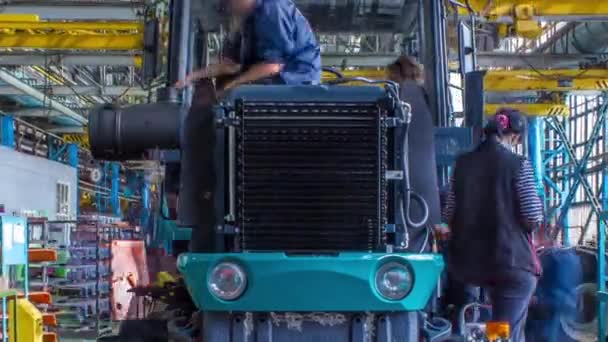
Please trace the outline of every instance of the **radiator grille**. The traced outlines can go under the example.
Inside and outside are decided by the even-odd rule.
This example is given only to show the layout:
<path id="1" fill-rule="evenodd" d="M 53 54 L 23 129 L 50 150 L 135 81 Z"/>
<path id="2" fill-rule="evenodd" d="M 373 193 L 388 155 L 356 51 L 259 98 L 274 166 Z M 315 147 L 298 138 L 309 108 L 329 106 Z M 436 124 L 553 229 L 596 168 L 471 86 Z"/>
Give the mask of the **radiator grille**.
<path id="1" fill-rule="evenodd" d="M 386 165 L 386 129 L 380 124 L 382 112 L 376 104 L 284 103 L 260 103 L 244 102 L 239 112 L 240 126 L 236 133 L 237 207 L 237 220 L 241 230 L 241 243 L 244 250 L 330 251 L 335 250 L 372 250 L 377 246 L 380 232 L 386 221 L 386 187 L 384 176 Z"/>

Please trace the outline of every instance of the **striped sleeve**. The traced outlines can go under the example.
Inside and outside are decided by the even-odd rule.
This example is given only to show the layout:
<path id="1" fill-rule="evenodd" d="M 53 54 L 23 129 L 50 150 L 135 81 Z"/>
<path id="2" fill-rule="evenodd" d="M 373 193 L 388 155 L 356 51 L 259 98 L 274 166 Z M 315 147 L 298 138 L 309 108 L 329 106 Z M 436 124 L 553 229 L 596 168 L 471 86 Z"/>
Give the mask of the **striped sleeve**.
<path id="1" fill-rule="evenodd" d="M 523 160 L 519 172 L 515 181 L 515 186 L 519 203 L 520 213 L 521 217 L 526 225 L 531 229 L 535 229 L 538 224 L 542 222 L 544 214 L 543 209 L 543 205 L 537 191 L 533 168 L 528 160 Z"/>
<path id="2" fill-rule="evenodd" d="M 452 174 L 449 181 L 447 192 L 445 198 L 445 202 L 444 206 L 442 210 L 442 219 L 444 223 L 450 223 L 453 218 L 455 207 L 455 194 L 453 186 L 454 182 L 454 175 Z"/>

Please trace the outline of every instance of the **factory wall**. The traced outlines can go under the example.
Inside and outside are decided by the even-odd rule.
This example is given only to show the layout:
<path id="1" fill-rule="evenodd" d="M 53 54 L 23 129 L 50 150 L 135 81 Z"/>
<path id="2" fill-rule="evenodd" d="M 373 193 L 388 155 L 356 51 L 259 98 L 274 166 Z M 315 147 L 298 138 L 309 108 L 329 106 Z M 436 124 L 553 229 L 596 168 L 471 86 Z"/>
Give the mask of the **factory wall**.
<path id="1" fill-rule="evenodd" d="M 5 214 L 11 214 L 15 213 L 23 215 L 28 212 L 33 216 L 43 215 L 52 220 L 74 218 L 77 211 L 76 205 L 77 193 L 77 169 L 57 162 L 24 154 L 5 147 L 0 146 L 0 210 L 3 206 Z"/>

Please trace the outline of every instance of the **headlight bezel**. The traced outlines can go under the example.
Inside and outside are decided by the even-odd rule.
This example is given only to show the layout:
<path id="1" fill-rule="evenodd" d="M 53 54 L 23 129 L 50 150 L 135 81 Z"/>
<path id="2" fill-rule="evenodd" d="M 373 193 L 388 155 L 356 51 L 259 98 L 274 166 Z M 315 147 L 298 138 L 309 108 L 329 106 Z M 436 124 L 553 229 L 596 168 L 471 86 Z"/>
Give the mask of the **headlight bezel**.
<path id="1" fill-rule="evenodd" d="M 373 283 L 374 289 L 379 296 L 383 299 L 389 301 L 397 302 L 403 300 L 413 291 L 415 283 L 415 275 L 411 266 L 406 262 L 394 260 L 388 260 L 380 265 L 376 270 L 373 277 Z M 382 288 L 381 284 L 383 276 L 390 270 L 394 268 L 397 268 L 406 272 L 409 277 L 409 285 L 405 291 L 401 291 L 394 295 L 387 293 L 386 289 Z"/>
<path id="2" fill-rule="evenodd" d="M 249 281 L 246 270 L 241 264 L 232 260 L 224 260 L 215 264 L 214 266 L 210 268 L 207 279 L 207 287 L 209 292 L 217 299 L 228 302 L 237 300 L 243 296 L 246 291 L 249 284 Z M 227 267 L 235 271 L 242 280 L 242 283 L 236 291 L 227 294 L 225 290 L 220 289 L 214 281 L 214 276 L 222 267 Z"/>

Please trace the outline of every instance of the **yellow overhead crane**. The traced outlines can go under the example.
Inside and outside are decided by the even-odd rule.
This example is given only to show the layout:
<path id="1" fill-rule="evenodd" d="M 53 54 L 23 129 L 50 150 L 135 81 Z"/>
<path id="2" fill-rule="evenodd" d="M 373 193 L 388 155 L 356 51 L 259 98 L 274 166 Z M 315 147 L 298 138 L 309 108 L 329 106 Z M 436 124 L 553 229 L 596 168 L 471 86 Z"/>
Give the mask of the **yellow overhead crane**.
<path id="1" fill-rule="evenodd" d="M 608 69 L 566 69 L 562 70 L 504 70 L 488 71 L 484 78 L 484 90 L 490 92 L 540 91 L 555 92 L 597 91 L 603 91 L 608 90 Z"/>
<path id="2" fill-rule="evenodd" d="M 85 21 L 41 21 L 37 15 L 5 14 L 0 14 L 0 48 L 80 50 L 111 50 L 134 51 L 143 49 L 144 21 L 97 21 L 93 22 Z"/>
<path id="3" fill-rule="evenodd" d="M 462 2 L 466 5 L 470 6 L 473 11 L 485 17 L 495 20 L 507 17 L 513 18 L 522 15 L 526 15 L 533 18 L 544 19 L 563 19 L 567 17 L 577 17 L 581 19 L 599 19 L 608 15 L 608 2 L 600 0 L 596 1 L 580 0 L 470 0 Z M 467 14 L 467 8 L 458 8 L 462 14 Z"/>
<path id="4" fill-rule="evenodd" d="M 608 1 L 602 0 L 491 0 L 468 0 L 463 2 L 467 6 L 458 8 L 459 14 L 464 15 L 469 15 L 471 10 L 478 16 L 482 17 L 491 22 L 501 23 L 498 31 L 504 36 L 511 32 L 526 38 L 535 38 L 544 33 L 539 21 L 581 21 L 602 19 L 608 16 Z"/>

